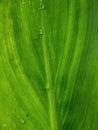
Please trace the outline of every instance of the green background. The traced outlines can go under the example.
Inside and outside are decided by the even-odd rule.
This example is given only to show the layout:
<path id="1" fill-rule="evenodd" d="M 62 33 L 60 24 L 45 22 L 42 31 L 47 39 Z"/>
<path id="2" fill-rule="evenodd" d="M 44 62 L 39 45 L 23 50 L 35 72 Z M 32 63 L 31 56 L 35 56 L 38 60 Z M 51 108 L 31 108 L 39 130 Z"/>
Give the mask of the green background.
<path id="1" fill-rule="evenodd" d="M 0 0 L 0 130 L 98 130 L 98 0 Z"/>

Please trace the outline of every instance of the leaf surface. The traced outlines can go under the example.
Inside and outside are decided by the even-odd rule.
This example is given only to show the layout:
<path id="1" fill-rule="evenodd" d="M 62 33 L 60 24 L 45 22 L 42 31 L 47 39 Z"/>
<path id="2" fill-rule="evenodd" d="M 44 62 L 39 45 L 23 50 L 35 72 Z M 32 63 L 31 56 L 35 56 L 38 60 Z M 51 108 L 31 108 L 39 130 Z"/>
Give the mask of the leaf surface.
<path id="1" fill-rule="evenodd" d="M 98 1 L 96 0 L 16 0 L 1 0 L 0 3 L 0 130 L 97 130 L 98 128 L 97 121 L 98 123 Z"/>

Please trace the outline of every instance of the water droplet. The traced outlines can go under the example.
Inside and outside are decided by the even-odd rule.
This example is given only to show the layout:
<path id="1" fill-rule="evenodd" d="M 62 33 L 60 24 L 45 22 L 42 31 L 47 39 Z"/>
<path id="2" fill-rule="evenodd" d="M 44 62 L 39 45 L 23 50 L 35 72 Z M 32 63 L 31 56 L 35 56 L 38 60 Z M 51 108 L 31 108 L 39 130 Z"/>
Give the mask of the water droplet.
<path id="1" fill-rule="evenodd" d="M 45 9 L 45 5 L 42 5 L 42 9 Z"/>
<path id="2" fill-rule="evenodd" d="M 39 8 L 39 10 L 44 10 L 45 9 L 45 5 L 41 5 Z"/>
<path id="3" fill-rule="evenodd" d="M 40 31 L 40 35 L 43 35 L 43 32 L 41 28 Z"/>
<path id="4" fill-rule="evenodd" d="M 5 123 L 4 122 L 3 127 L 7 127 L 7 124 Z"/>
<path id="5" fill-rule="evenodd" d="M 21 118 L 21 123 L 24 124 L 26 122 L 22 119 Z"/>

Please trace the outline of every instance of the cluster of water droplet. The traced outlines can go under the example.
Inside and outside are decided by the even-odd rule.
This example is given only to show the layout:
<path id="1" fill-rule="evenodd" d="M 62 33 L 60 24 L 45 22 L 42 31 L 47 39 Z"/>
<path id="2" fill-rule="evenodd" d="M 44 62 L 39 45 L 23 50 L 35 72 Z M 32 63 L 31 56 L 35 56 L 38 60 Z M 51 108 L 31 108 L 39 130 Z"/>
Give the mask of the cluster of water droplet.
<path id="1" fill-rule="evenodd" d="M 43 30 L 41 28 L 39 33 L 41 34 L 39 35 L 43 35 Z"/>
<path id="2" fill-rule="evenodd" d="M 42 11 L 45 9 L 45 4 L 43 0 L 40 0 L 40 5 L 39 10 Z M 43 35 L 43 30 L 44 29 L 40 28 L 39 33 L 41 35 Z"/>
<path id="3" fill-rule="evenodd" d="M 39 10 L 41 10 L 45 9 L 45 5 L 41 5 L 39 8 Z"/>
<path id="4" fill-rule="evenodd" d="M 40 0 L 40 5 L 39 10 L 44 10 L 45 9 L 45 5 L 43 0 Z"/>
<path id="5" fill-rule="evenodd" d="M 2 127 L 4 128 L 8 127 L 6 123 L 3 123 Z M 24 119 L 21 119 L 20 122 L 22 124 L 26 123 L 25 122 Z"/>

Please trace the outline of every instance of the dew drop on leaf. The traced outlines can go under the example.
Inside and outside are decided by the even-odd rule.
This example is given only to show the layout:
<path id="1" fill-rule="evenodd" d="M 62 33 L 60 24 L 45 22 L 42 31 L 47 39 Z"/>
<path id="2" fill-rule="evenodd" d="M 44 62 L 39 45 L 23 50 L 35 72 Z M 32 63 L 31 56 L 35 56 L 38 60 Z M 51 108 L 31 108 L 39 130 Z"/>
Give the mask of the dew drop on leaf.
<path id="1" fill-rule="evenodd" d="M 41 28 L 40 31 L 40 35 L 43 35 L 43 32 Z"/>
<path id="2" fill-rule="evenodd" d="M 45 5 L 41 5 L 39 8 L 39 10 L 44 10 L 45 9 Z"/>
<path id="3" fill-rule="evenodd" d="M 23 124 L 25 123 L 25 122 L 22 118 L 20 122 Z"/>
<path id="4" fill-rule="evenodd" d="M 41 5 L 43 6 L 40 8 L 45 9 L 45 5 Z"/>

